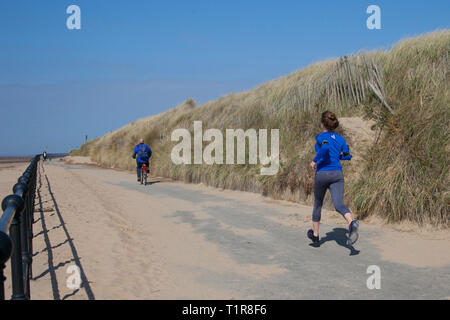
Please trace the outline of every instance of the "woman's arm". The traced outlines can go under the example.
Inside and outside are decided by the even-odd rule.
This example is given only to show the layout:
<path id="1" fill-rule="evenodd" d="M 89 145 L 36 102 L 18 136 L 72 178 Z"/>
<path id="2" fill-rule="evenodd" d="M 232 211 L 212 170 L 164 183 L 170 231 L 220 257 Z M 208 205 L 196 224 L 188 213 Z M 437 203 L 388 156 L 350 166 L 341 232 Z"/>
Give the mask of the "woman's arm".
<path id="1" fill-rule="evenodd" d="M 316 145 L 316 156 L 313 161 L 316 162 L 325 157 L 329 150 L 329 145 L 327 140 L 323 140 L 320 144 L 317 140 Z"/>
<path id="2" fill-rule="evenodd" d="M 319 141 L 316 142 L 315 147 L 316 155 L 310 165 L 313 170 L 316 170 L 317 168 L 317 162 L 321 159 L 328 154 L 329 148 L 328 142 L 329 141 L 325 140 L 320 143 L 319 142 Z"/>
<path id="3" fill-rule="evenodd" d="M 339 157 L 340 160 L 351 160 L 352 156 L 350 153 L 350 151 L 348 146 L 345 141 L 344 144 L 342 147 L 341 153 Z"/>

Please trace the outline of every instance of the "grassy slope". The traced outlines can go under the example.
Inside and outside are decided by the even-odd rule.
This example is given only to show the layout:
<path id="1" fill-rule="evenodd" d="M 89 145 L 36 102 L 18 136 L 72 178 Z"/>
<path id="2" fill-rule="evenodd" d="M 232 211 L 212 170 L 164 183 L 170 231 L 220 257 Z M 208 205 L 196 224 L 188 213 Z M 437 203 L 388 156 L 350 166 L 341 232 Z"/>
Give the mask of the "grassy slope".
<path id="1" fill-rule="evenodd" d="M 130 153 L 139 137 L 143 136 L 153 151 L 151 167 L 154 174 L 196 183 L 201 182 L 218 187 L 260 192 L 271 197 L 299 201 L 311 202 L 313 175 L 307 167 L 314 155 L 314 137 L 319 131 L 319 114 L 326 109 L 333 110 L 340 116 L 362 116 L 377 120 L 377 128 L 382 128 L 380 139 L 370 148 L 365 157 L 361 176 L 352 173 L 356 170 L 347 162 L 343 163 L 346 177 L 346 198 L 351 204 L 351 208 L 362 217 L 372 214 L 381 215 L 391 221 L 406 219 L 420 223 L 427 222 L 449 226 L 448 162 L 449 148 L 449 69 L 450 31 L 445 30 L 402 41 L 391 50 L 365 53 L 351 60 L 355 63 L 363 56 L 369 61 L 373 61 L 382 70 L 385 98 L 394 111 L 393 115 L 386 111 L 377 98 L 362 86 L 360 93 L 365 92 L 364 97 L 354 103 L 348 98 L 353 94 L 344 73 L 335 72 L 338 59 L 316 63 L 285 77 L 264 84 L 255 89 L 237 94 L 232 94 L 199 106 L 190 99 L 175 108 L 153 117 L 138 120 L 83 146 L 70 154 L 90 155 L 93 160 L 105 166 L 133 169 L 135 165 Z M 203 120 L 203 129 L 217 128 L 223 131 L 227 128 L 280 128 L 280 172 L 274 176 L 259 176 L 259 165 L 174 165 L 169 157 L 175 142 L 170 141 L 171 132 L 177 128 L 188 128 L 193 132 L 193 120 Z M 340 100 L 330 93 L 330 82 L 346 94 Z M 362 71 L 356 75 L 362 79 L 371 79 Z M 338 128 L 337 132 L 346 136 L 344 131 Z"/>
<path id="2" fill-rule="evenodd" d="M 449 71 L 450 32 L 446 31 L 408 40 L 399 44 L 384 57 L 384 76 L 387 96 L 397 113 L 382 120 L 385 126 L 385 137 L 370 150 L 362 177 L 354 186 L 352 190 L 354 208 L 363 215 L 376 213 L 386 217 L 392 221 L 397 221 L 405 218 L 417 222 L 431 222 L 442 225 L 449 226 L 449 144 L 450 110 Z"/>

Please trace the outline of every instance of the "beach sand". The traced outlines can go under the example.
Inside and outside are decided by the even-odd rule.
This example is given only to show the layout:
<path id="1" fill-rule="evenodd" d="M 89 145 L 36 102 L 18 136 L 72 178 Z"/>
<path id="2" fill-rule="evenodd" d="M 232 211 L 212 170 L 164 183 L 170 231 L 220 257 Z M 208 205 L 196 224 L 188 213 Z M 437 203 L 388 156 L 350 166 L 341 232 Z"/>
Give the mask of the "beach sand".
<path id="1" fill-rule="evenodd" d="M 225 219 L 213 226 L 215 231 L 206 232 L 212 225 L 212 212 L 224 210 L 233 203 L 245 203 L 247 219 L 257 215 L 260 207 L 267 225 L 288 230 L 302 229 L 300 239 L 304 238 L 303 233 L 310 225 L 311 207 L 292 202 L 273 200 L 254 193 L 218 189 L 210 187 L 176 182 L 160 182 L 148 188 L 146 192 L 136 191 L 126 186 L 138 187 L 132 172 L 94 168 L 89 159 L 77 157 L 65 162 L 40 163 L 37 186 L 34 237 L 33 277 L 31 289 L 33 299 L 249 299 L 261 297 L 250 292 L 251 283 L 267 282 L 290 273 L 288 264 L 277 262 L 239 261 L 237 253 L 243 244 L 231 244 L 224 247 L 221 242 L 233 239 L 247 239 L 265 242 L 271 231 L 258 224 L 246 227 Z M 388 226 L 381 221 L 362 222 L 362 228 L 378 235 L 360 244 L 369 246 L 382 261 L 416 268 L 431 267 L 437 268 L 450 266 L 450 233 L 446 230 L 434 232 L 408 224 Z M 0 165 L 0 196 L 5 197 L 28 164 Z M 344 220 L 337 212 L 325 211 L 323 217 L 323 225 L 347 228 Z M 76 290 L 73 286 L 74 266 L 81 266 L 82 287 Z M 197 203 L 190 200 L 179 191 L 203 195 L 202 201 Z M 159 194 L 159 189 L 174 187 L 173 195 Z M 221 232 L 228 236 L 219 241 L 210 241 Z M 240 289 L 239 279 L 245 279 L 246 289 Z M 267 293 L 266 298 L 277 298 L 277 292 Z M 294 245 L 276 250 L 297 250 Z M 11 290 L 10 281 L 6 281 L 6 292 Z M 163 181 L 157 177 L 151 177 L 150 181 Z M 264 253 L 264 247 L 254 251 Z M 8 263 L 6 275 L 10 272 Z"/>

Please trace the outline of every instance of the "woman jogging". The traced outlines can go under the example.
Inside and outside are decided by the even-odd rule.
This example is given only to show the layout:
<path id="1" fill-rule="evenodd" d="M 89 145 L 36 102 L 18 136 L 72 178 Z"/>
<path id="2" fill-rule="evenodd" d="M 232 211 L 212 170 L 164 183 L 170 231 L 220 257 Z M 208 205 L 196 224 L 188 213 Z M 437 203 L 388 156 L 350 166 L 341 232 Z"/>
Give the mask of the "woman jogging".
<path id="1" fill-rule="evenodd" d="M 333 131 L 338 127 L 339 123 L 335 114 L 329 111 L 324 111 L 321 117 L 321 128 L 324 131 L 316 136 L 316 142 L 315 146 L 316 156 L 310 165 L 315 172 L 314 195 L 315 199 L 312 217 L 313 224 L 313 228 L 308 231 L 307 236 L 311 239 L 314 244 L 319 245 L 319 227 L 323 200 L 327 190 L 329 188 L 335 209 L 345 218 L 349 225 L 349 230 L 347 244 L 350 245 L 356 242 L 358 238 L 358 232 L 359 222 L 353 219 L 350 210 L 343 204 L 344 188 L 344 179 L 340 160 L 351 160 L 351 156 L 348 145 L 343 137 Z"/>

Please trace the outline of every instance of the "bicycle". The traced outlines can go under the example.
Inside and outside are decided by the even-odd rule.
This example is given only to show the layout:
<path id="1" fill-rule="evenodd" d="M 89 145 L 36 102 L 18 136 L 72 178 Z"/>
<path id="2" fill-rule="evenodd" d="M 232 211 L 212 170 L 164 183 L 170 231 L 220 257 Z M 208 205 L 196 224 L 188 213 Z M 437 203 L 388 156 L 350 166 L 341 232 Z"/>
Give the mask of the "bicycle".
<path id="1" fill-rule="evenodd" d="M 148 172 L 148 168 L 146 164 L 143 164 L 141 168 L 140 183 L 145 185 L 147 184 Z"/>

